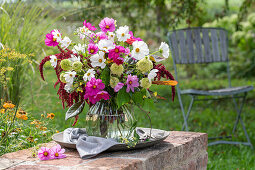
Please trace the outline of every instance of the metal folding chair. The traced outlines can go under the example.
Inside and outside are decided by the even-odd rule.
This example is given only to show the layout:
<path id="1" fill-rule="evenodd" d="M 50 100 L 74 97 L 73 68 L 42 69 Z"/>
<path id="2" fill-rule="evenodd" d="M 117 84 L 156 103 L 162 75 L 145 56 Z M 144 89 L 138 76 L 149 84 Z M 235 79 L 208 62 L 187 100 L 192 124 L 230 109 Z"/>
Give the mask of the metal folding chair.
<path id="1" fill-rule="evenodd" d="M 221 28 L 204 28 L 198 27 L 196 28 L 190 28 L 175 30 L 168 33 L 169 44 L 172 52 L 174 69 L 175 69 L 175 77 L 178 82 L 178 78 L 176 64 L 197 64 L 204 63 L 223 62 L 227 62 L 227 70 L 229 85 L 229 87 L 222 89 L 212 90 L 206 91 L 193 89 L 181 90 L 178 83 L 177 88 L 177 93 L 184 121 L 182 129 L 188 131 L 188 120 L 192 107 L 193 103 L 196 101 L 216 99 L 228 98 L 232 99 L 235 108 L 237 112 L 236 120 L 232 132 L 233 135 L 236 131 L 239 121 L 241 124 L 247 140 L 246 142 L 234 141 L 220 140 L 209 143 L 208 145 L 223 144 L 240 144 L 247 145 L 253 148 L 253 146 L 246 130 L 245 125 L 242 119 L 241 114 L 243 106 L 245 102 L 246 96 L 249 91 L 253 90 L 253 86 L 249 86 L 231 87 L 231 80 L 229 68 L 228 51 L 228 44 L 227 31 Z M 187 112 L 185 112 L 182 101 L 181 95 L 187 95 L 191 96 L 191 100 Z M 242 101 L 239 108 L 236 99 L 241 97 Z M 219 137 L 208 138 L 210 139 L 221 139 L 225 138 L 221 136 Z M 231 138 L 233 136 L 224 136 L 227 138 Z"/>

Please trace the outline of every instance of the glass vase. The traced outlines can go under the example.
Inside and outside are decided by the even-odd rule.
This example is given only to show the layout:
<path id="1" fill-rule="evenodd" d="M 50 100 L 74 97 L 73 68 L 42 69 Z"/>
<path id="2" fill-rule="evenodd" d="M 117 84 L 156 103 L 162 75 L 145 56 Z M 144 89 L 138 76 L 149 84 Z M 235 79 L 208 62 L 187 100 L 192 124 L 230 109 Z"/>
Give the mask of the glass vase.
<path id="1" fill-rule="evenodd" d="M 133 136 L 133 132 L 136 127 L 136 122 L 133 117 L 133 109 L 132 105 L 123 105 L 123 106 L 119 108 L 114 104 L 110 102 L 105 101 L 101 101 L 90 107 L 86 117 L 86 130 L 89 136 L 95 136 L 107 138 L 112 138 L 117 140 L 118 141 L 125 138 L 129 139 Z"/>

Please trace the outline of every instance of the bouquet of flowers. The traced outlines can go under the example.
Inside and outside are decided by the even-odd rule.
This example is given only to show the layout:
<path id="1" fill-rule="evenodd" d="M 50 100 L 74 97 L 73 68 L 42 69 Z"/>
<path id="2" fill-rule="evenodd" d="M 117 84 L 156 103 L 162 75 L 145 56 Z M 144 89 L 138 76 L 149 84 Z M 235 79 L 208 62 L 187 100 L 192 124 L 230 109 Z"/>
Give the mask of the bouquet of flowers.
<path id="1" fill-rule="evenodd" d="M 162 42 L 158 50 L 151 53 L 146 43 L 140 38 L 135 37 L 127 25 L 118 27 L 115 20 L 111 18 L 105 18 L 99 23 L 100 31 L 96 32 L 97 28 L 85 20 L 82 27 L 75 30 L 74 34 L 81 39 L 81 43 L 75 43 L 69 38 L 63 35 L 59 30 L 55 29 L 46 35 L 45 44 L 48 46 L 58 47 L 60 53 L 54 55 L 46 56 L 42 61 L 39 67 L 42 79 L 44 80 L 43 69 L 45 62 L 49 61 L 56 71 L 57 79 L 55 86 L 59 85 L 58 94 L 63 106 L 70 107 L 66 114 L 66 119 L 75 117 L 75 124 L 86 103 L 88 104 L 90 108 L 87 115 L 97 115 L 97 118 L 100 118 L 100 129 L 101 135 L 107 133 L 108 124 L 116 120 L 120 124 L 133 117 L 127 104 L 134 104 L 141 108 L 149 105 L 153 103 L 156 96 L 149 89 L 152 84 L 168 85 L 172 85 L 172 99 L 174 99 L 176 82 L 170 72 L 166 70 L 164 65 L 156 63 L 169 57 L 169 47 L 166 43 Z M 170 81 L 160 81 L 162 77 Z"/>

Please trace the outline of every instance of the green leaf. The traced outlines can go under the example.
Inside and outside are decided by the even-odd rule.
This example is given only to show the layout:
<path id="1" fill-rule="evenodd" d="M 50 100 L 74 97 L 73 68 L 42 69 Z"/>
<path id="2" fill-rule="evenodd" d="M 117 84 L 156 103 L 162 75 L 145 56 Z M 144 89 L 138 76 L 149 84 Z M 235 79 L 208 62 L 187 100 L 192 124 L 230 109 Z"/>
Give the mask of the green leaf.
<path id="1" fill-rule="evenodd" d="M 136 105 L 143 106 L 144 100 L 143 101 L 143 96 L 147 95 L 146 94 L 146 90 L 145 89 L 141 89 L 143 90 L 136 92 L 132 94 L 132 99 Z"/>
<path id="2" fill-rule="evenodd" d="M 110 78 L 110 69 L 107 67 L 106 66 L 100 76 L 100 78 L 105 85 L 106 86 L 110 85 L 109 84 Z"/>
<path id="3" fill-rule="evenodd" d="M 123 105 L 129 102 L 131 98 L 129 94 L 129 93 L 126 92 L 126 87 L 124 87 L 118 92 L 117 97 L 117 104 L 119 108 Z"/>
<path id="4" fill-rule="evenodd" d="M 79 102 L 78 102 L 74 104 L 68 109 L 66 113 L 65 120 L 69 120 L 67 119 L 74 117 L 79 114 L 83 111 L 85 105 L 85 101 L 81 101 Z"/>
<path id="5" fill-rule="evenodd" d="M 143 109 L 147 111 L 151 111 L 155 109 L 154 103 L 153 99 L 145 98 L 144 101 Z"/>

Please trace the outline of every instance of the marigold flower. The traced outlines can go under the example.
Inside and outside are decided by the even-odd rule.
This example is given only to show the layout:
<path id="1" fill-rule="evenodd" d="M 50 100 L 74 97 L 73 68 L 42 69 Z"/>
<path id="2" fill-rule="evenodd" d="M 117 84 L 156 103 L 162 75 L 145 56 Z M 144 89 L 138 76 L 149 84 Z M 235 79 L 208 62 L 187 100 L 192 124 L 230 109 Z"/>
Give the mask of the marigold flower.
<path id="1" fill-rule="evenodd" d="M 27 120 L 28 119 L 27 114 L 26 112 L 21 109 L 20 108 L 16 114 L 16 116 L 18 119 Z"/>
<path id="2" fill-rule="evenodd" d="M 54 113 L 47 113 L 47 118 L 54 119 L 55 115 Z"/>
<path id="3" fill-rule="evenodd" d="M 15 107 L 15 105 L 11 103 L 4 103 L 3 107 L 6 109 L 11 109 Z"/>
<path id="4" fill-rule="evenodd" d="M 40 124 L 42 123 L 35 119 L 29 124 L 36 124 L 34 125 Z"/>

